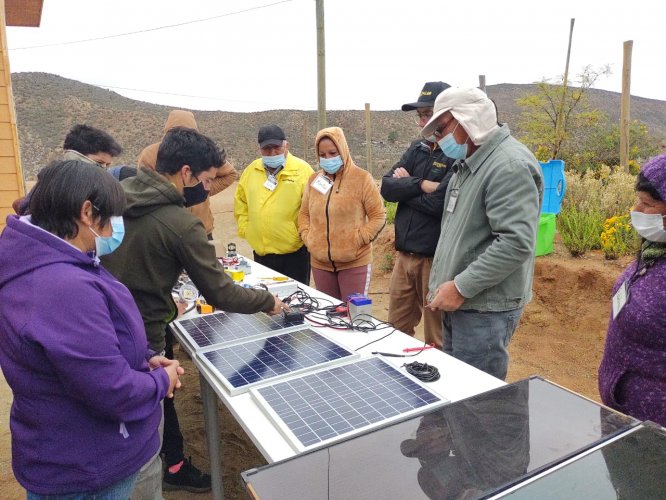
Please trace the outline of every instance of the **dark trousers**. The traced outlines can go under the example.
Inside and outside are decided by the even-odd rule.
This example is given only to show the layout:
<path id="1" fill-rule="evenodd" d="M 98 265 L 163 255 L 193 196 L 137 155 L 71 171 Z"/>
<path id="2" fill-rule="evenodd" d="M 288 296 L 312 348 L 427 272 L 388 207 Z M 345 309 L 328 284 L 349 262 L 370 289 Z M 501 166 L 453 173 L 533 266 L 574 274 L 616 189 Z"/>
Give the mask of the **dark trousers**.
<path id="1" fill-rule="evenodd" d="M 261 264 L 304 284 L 309 286 L 310 278 L 310 255 L 305 246 L 303 246 L 295 252 L 286 254 L 269 254 L 260 256 L 253 252 L 254 261 Z"/>
<path id="2" fill-rule="evenodd" d="M 174 391 L 174 398 L 164 398 L 164 418 L 163 441 L 161 452 L 165 455 L 165 463 L 167 467 L 177 464 L 184 459 L 183 441 L 183 437 L 181 432 L 174 402 L 175 396 Z M 173 346 L 173 335 L 167 326 L 165 341 L 166 341 L 165 356 L 169 359 L 174 359 Z"/>

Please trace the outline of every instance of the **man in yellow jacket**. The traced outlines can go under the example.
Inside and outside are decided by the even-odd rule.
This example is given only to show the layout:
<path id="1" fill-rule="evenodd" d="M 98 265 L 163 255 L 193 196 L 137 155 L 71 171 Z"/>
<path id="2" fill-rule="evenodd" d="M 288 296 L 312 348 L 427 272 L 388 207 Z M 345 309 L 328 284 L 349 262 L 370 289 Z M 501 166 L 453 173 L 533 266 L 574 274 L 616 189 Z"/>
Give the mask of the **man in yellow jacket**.
<path id="1" fill-rule="evenodd" d="M 302 283 L 309 284 L 310 274 L 310 260 L 308 252 L 298 233 L 298 216 L 305 185 L 313 170 L 307 162 L 289 153 L 289 145 L 282 129 L 276 125 L 268 125 L 260 128 L 258 135 L 259 150 L 262 156 L 246 167 L 241 176 L 235 195 L 234 213 L 240 237 L 245 238 L 253 249 L 254 260 Z"/>

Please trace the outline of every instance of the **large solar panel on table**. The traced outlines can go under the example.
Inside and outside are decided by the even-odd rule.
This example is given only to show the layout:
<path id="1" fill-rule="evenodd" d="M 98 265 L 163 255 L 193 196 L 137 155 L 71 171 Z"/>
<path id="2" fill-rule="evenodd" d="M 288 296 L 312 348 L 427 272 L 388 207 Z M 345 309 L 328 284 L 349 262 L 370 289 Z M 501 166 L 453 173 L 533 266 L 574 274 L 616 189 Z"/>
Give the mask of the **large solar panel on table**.
<path id="1" fill-rule="evenodd" d="M 254 314 L 244 314 L 220 311 L 215 313 L 198 316 L 194 318 L 176 321 L 175 324 L 179 329 L 189 340 L 195 349 L 199 349 L 217 344 L 225 344 L 240 341 L 275 331 L 289 329 L 300 325 L 293 323 L 286 323 L 281 315 L 273 317 L 261 312 Z"/>
<path id="2" fill-rule="evenodd" d="M 666 494 L 666 431 L 655 424 L 645 423 L 637 429 L 603 445 L 590 453 L 581 455 L 563 466 L 550 469 L 542 476 L 519 485 L 505 496 L 513 500 L 526 500 L 546 498 L 557 498 L 571 500 L 615 500 L 619 498 L 630 499 L 651 499 L 664 498 Z"/>
<path id="3" fill-rule="evenodd" d="M 369 358 L 301 376 L 287 381 L 275 383 L 252 391 L 253 395 L 279 427 L 295 449 L 299 452 L 392 420 L 424 411 L 447 401 L 429 390 L 415 380 L 378 358 Z"/>
<path id="4" fill-rule="evenodd" d="M 301 327 L 300 329 L 281 333 L 264 338 L 251 340 L 239 344 L 216 348 L 198 353 L 204 362 L 216 373 L 232 395 L 247 391 L 250 387 L 292 374 L 357 357 L 358 355 L 334 342 L 321 334 L 308 327 Z"/>

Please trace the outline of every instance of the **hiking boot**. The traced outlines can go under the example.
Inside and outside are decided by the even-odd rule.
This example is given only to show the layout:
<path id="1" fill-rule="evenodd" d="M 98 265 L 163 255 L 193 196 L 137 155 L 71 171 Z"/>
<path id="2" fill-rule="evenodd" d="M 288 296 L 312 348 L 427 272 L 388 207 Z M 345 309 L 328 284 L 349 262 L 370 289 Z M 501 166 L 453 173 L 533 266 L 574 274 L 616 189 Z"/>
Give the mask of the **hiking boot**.
<path id="1" fill-rule="evenodd" d="M 175 473 L 169 473 L 168 469 L 165 471 L 163 479 L 163 490 L 167 491 L 182 490 L 195 493 L 201 493 L 211 491 L 211 476 L 202 472 L 191 464 L 191 455 L 188 459 L 184 460 L 182 465 L 179 471 Z"/>

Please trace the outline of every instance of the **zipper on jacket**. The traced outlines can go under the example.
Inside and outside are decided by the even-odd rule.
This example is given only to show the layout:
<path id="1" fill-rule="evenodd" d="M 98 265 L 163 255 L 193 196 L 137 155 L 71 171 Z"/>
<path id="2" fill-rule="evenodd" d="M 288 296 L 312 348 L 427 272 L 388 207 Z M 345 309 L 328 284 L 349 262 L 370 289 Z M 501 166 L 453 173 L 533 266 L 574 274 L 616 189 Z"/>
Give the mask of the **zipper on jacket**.
<path id="1" fill-rule="evenodd" d="M 326 211 L 325 209 L 326 217 L 327 241 L 328 255 L 329 259 L 332 264 L 333 268 L 333 272 L 337 272 L 335 263 L 332 258 L 331 250 L 330 235 L 330 226 L 329 209 L 330 199 L 333 191 L 332 187 L 329 191 L 326 203 Z M 333 182 L 335 182 L 335 174 L 334 178 Z"/>

